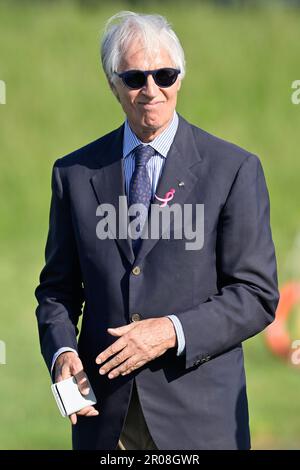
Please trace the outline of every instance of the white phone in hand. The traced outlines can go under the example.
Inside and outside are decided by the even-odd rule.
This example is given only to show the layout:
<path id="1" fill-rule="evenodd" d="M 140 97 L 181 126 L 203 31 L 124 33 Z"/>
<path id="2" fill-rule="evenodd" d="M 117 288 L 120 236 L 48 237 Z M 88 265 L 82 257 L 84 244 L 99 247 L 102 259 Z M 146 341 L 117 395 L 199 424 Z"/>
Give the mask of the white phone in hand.
<path id="1" fill-rule="evenodd" d="M 97 403 L 95 395 L 89 382 L 88 383 L 90 390 L 87 395 L 82 395 L 78 387 L 75 377 L 71 377 L 69 378 L 58 382 L 51 385 L 51 389 L 52 391 L 59 409 L 63 417 L 68 416 L 79 411 L 84 407 L 93 405 Z"/>

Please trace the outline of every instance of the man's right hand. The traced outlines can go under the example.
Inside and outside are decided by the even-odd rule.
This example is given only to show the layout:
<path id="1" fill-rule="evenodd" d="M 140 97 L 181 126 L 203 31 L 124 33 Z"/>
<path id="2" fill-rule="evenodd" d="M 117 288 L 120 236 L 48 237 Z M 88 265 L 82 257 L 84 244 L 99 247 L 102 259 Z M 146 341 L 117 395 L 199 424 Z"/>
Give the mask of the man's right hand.
<path id="1" fill-rule="evenodd" d="M 55 364 L 55 382 L 67 379 L 74 376 L 77 382 L 80 391 L 83 395 L 87 395 L 89 392 L 89 386 L 87 376 L 84 371 L 82 363 L 78 356 L 73 352 L 64 352 L 57 357 Z M 69 417 L 74 426 L 77 422 L 77 415 L 85 416 L 90 417 L 99 415 L 99 412 L 92 406 L 88 406 L 75 413 L 71 414 Z"/>

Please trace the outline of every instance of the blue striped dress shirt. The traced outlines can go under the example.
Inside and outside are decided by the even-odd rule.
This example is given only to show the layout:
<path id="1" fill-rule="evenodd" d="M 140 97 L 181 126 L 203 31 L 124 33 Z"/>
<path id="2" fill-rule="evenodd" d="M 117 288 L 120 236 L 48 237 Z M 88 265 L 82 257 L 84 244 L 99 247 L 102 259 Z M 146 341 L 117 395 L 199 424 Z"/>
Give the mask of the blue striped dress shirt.
<path id="1" fill-rule="evenodd" d="M 167 128 L 152 141 L 149 143 L 142 142 L 131 129 L 127 117 L 125 121 L 123 144 L 123 165 L 125 184 L 125 189 L 127 196 L 129 193 L 129 188 L 130 180 L 134 171 L 135 163 L 133 150 L 140 144 L 149 145 L 157 152 L 151 157 L 146 166 L 149 176 L 152 188 L 152 197 L 154 196 L 156 189 L 167 155 L 175 136 L 178 126 L 178 116 L 175 110 L 172 120 Z M 181 355 L 184 351 L 185 347 L 185 339 L 183 329 L 180 321 L 176 315 L 166 315 L 173 323 L 177 337 L 177 356 Z"/>

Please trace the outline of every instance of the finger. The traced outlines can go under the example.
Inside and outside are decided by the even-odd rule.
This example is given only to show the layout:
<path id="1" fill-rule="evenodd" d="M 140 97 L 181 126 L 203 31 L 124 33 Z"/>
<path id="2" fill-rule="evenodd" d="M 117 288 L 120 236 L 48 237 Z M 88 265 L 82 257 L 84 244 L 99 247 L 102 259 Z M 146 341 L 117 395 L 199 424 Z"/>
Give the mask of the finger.
<path id="1" fill-rule="evenodd" d="M 83 370 L 82 370 L 75 374 L 74 376 L 76 380 L 78 387 L 80 391 L 83 395 L 87 395 L 90 391 L 90 385 L 87 376 Z"/>
<path id="2" fill-rule="evenodd" d="M 137 369 L 141 367 L 145 364 L 146 364 L 147 361 L 143 361 L 141 362 L 134 365 L 136 366 L 130 367 L 124 371 L 121 372 L 122 377 L 123 376 L 127 375 Z"/>
<path id="3" fill-rule="evenodd" d="M 128 347 L 125 347 L 123 350 L 112 359 L 100 368 L 99 372 L 102 376 L 103 375 L 108 372 L 114 368 L 118 366 L 131 357 L 131 354 Z"/>
<path id="4" fill-rule="evenodd" d="M 77 359 L 72 363 L 70 368 L 71 370 L 72 375 L 75 377 L 78 387 L 80 391 L 83 395 L 87 395 L 90 391 L 90 385 L 87 376 L 84 371 L 82 363 L 79 358 L 75 358 Z"/>
<path id="5" fill-rule="evenodd" d="M 92 417 L 100 415 L 98 414 L 100 413 L 96 410 L 92 410 L 88 412 L 83 416 L 88 417 Z"/>
<path id="6" fill-rule="evenodd" d="M 72 425 L 76 425 L 77 421 L 77 418 L 76 413 L 74 413 L 69 416 L 69 417 L 71 421 Z"/>
<path id="7" fill-rule="evenodd" d="M 98 409 L 97 411 L 93 406 L 89 406 L 85 407 L 76 413 L 79 415 L 82 416 L 94 416 L 99 415 Z"/>
<path id="8" fill-rule="evenodd" d="M 125 375 L 140 367 L 146 363 L 146 361 L 141 361 L 139 357 L 136 355 L 130 358 L 118 367 L 116 368 L 108 374 L 108 378 L 112 379 L 117 377 L 120 375 Z"/>
<path id="9" fill-rule="evenodd" d="M 122 337 L 119 339 L 96 357 L 96 363 L 99 364 L 104 362 L 111 356 L 117 353 L 123 349 L 127 346 L 127 344 L 126 340 Z"/>
<path id="10" fill-rule="evenodd" d="M 82 371 L 83 371 L 83 365 L 81 361 L 78 357 L 77 357 L 73 359 L 70 365 L 70 370 L 72 375 L 74 376 L 78 374 Z"/>
<path id="11" fill-rule="evenodd" d="M 114 336 L 121 336 L 126 333 L 130 331 L 130 330 L 136 326 L 134 323 L 132 323 L 130 324 L 115 328 L 108 328 L 107 331 Z"/>

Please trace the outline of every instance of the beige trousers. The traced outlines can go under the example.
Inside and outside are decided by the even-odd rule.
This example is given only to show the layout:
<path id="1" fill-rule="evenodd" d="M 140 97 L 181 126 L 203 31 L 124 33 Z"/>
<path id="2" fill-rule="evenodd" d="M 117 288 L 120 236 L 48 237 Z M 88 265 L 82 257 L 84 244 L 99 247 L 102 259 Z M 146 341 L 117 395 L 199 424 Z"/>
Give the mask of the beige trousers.
<path id="1" fill-rule="evenodd" d="M 116 450 L 156 450 L 157 448 L 151 436 L 146 423 L 140 403 L 137 390 L 136 384 L 134 379 L 132 393 L 128 411 L 125 422 Z"/>

